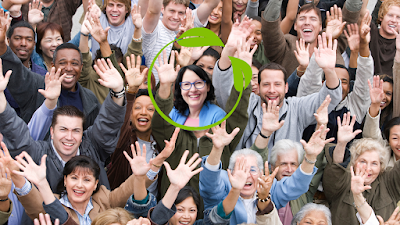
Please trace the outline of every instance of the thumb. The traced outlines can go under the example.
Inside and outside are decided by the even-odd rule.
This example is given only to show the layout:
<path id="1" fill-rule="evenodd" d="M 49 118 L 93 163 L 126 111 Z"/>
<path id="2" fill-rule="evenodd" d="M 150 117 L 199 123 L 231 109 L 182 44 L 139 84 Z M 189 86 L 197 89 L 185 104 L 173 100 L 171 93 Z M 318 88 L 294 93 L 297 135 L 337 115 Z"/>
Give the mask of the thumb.
<path id="1" fill-rule="evenodd" d="M 43 157 L 42 157 L 40 166 L 45 165 L 46 165 L 46 161 L 47 155 L 43 155 Z"/>
<path id="2" fill-rule="evenodd" d="M 380 225 L 384 225 L 384 221 L 382 217 L 378 215 L 377 216 L 378 220 Z"/>
<path id="3" fill-rule="evenodd" d="M 163 163 L 166 169 L 167 173 L 170 173 L 172 170 L 168 162 L 164 161 Z"/>
<path id="4" fill-rule="evenodd" d="M 38 92 L 46 98 L 47 98 L 46 95 L 46 91 L 43 89 L 38 89 Z"/>

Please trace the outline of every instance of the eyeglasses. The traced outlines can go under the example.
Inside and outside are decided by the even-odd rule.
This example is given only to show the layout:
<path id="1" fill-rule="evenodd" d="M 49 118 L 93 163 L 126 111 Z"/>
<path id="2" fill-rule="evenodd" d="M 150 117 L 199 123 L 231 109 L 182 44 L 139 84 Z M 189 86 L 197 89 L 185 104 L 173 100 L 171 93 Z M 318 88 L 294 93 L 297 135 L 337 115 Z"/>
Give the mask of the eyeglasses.
<path id="1" fill-rule="evenodd" d="M 192 87 L 193 84 L 196 89 L 201 89 L 205 86 L 206 82 L 205 80 L 197 80 L 194 82 L 181 82 L 179 83 L 182 90 L 190 90 Z"/>

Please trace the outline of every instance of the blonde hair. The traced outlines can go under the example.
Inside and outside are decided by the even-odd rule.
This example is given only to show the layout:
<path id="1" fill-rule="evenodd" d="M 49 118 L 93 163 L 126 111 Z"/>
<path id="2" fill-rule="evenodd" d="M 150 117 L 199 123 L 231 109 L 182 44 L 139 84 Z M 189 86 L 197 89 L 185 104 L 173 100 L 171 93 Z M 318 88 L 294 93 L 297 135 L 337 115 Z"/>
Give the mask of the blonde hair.
<path id="1" fill-rule="evenodd" d="M 117 207 L 118 208 L 113 208 L 106 210 L 102 212 L 92 221 L 91 225 L 107 225 L 115 223 L 118 223 L 122 225 L 126 225 L 133 217 L 129 212 L 121 208 Z"/>
<path id="2" fill-rule="evenodd" d="M 354 166 L 355 162 L 358 158 L 360 156 L 366 152 L 370 152 L 374 151 L 378 152 L 380 164 L 380 172 L 384 171 L 386 167 L 386 159 L 387 151 L 383 144 L 379 141 L 375 140 L 371 138 L 361 138 L 363 139 L 356 140 L 353 142 L 350 148 L 351 156 L 351 158 L 349 166 Z"/>
<path id="3" fill-rule="evenodd" d="M 163 0 L 163 4 L 164 8 L 171 2 L 172 2 L 176 4 L 182 4 L 186 7 L 189 7 L 190 1 L 191 0 Z"/>
<path id="4" fill-rule="evenodd" d="M 382 2 L 382 4 L 379 9 L 378 16 L 378 21 L 377 21 L 380 25 L 380 23 L 383 18 L 387 13 L 388 12 L 390 7 L 395 6 L 396 6 L 400 7 L 400 0 L 386 0 Z"/>

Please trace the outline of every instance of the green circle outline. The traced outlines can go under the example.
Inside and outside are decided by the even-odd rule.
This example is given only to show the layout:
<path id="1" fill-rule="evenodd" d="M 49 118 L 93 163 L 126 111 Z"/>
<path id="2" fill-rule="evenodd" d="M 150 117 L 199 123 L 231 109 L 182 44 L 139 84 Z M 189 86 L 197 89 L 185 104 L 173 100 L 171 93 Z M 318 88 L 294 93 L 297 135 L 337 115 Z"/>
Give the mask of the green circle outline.
<path id="1" fill-rule="evenodd" d="M 148 85 L 148 92 L 152 102 L 156 110 L 162 118 L 168 122 L 172 125 L 179 128 L 190 131 L 203 130 L 209 129 L 216 126 L 221 124 L 224 120 L 228 119 L 234 111 L 238 105 L 242 96 L 244 88 L 246 87 L 241 88 L 243 89 L 239 92 L 239 96 L 235 104 L 229 113 L 227 113 L 225 117 L 218 121 L 212 124 L 206 126 L 198 127 L 191 127 L 183 125 L 177 123 L 171 119 L 166 115 L 164 113 L 158 106 L 154 98 L 151 87 L 152 86 Z M 170 42 L 161 49 L 154 58 L 150 67 L 148 71 L 148 84 L 151 84 L 151 75 L 155 62 L 158 57 L 166 47 L 173 43 L 173 42 L 181 40 L 182 39 L 178 39 Z"/>

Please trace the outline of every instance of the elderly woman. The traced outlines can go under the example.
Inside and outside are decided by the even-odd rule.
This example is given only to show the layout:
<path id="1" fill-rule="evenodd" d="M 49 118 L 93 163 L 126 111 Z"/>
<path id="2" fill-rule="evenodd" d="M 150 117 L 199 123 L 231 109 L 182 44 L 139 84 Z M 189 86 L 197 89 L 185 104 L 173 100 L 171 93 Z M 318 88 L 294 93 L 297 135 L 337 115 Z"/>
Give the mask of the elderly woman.
<path id="1" fill-rule="evenodd" d="M 329 210 L 326 206 L 319 204 L 312 203 L 308 203 L 303 207 L 301 209 L 295 216 L 292 221 L 291 225 L 306 225 L 304 224 L 310 225 L 308 224 L 317 225 L 332 225 L 331 216 L 331 214 Z"/>
<path id="2" fill-rule="evenodd" d="M 355 137 L 359 131 L 353 132 L 353 126 L 355 122 L 355 117 L 351 121 L 349 113 L 343 118 L 343 122 L 338 121 L 338 142 L 332 154 L 332 149 L 326 150 L 327 165 L 324 172 L 323 180 L 323 184 L 325 195 L 329 203 L 332 214 L 332 220 L 334 225 L 345 224 L 359 224 L 356 215 L 356 209 L 362 207 L 366 202 L 371 205 L 375 212 L 387 220 L 396 207 L 396 203 L 400 200 L 400 163 L 395 163 L 393 169 L 385 171 L 386 163 L 385 159 L 387 152 L 384 146 L 378 141 L 368 138 L 364 138 L 353 142 L 350 148 L 351 155 L 346 149 L 345 145 Z M 363 200 L 361 204 L 356 204 L 351 191 L 351 171 L 344 166 L 351 158 L 349 164 L 356 170 L 364 167 L 368 174 L 364 181 L 364 185 L 369 185 L 371 188 L 367 191 L 363 191 Z"/>

